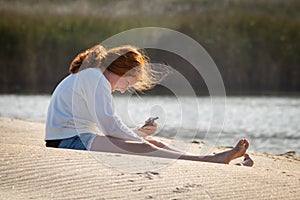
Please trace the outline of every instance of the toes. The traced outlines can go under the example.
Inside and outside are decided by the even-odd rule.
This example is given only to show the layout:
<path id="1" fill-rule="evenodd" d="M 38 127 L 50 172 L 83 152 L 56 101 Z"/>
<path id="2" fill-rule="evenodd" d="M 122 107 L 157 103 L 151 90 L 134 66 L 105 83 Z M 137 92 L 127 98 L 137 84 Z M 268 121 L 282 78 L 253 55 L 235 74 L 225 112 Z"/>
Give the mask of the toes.
<path id="1" fill-rule="evenodd" d="M 244 144 L 244 139 L 240 139 L 242 140 L 239 140 L 238 144 L 235 146 L 242 147 Z"/>
<path id="2" fill-rule="evenodd" d="M 249 141 L 246 139 L 244 139 L 244 145 L 247 150 L 249 146 Z"/>
<path id="3" fill-rule="evenodd" d="M 250 158 L 243 162 L 245 167 L 246 166 L 252 167 L 254 165 L 254 161 Z"/>
<path id="4" fill-rule="evenodd" d="M 252 160 L 248 154 L 244 154 L 249 157 L 245 158 L 247 157 L 245 157 L 244 161 L 240 163 L 235 164 L 237 165 L 242 166 L 252 167 L 254 165 L 254 161 Z"/>
<path id="5" fill-rule="evenodd" d="M 248 154 L 244 154 L 244 161 L 249 160 L 247 159 L 251 159 L 249 155 Z"/>
<path id="6" fill-rule="evenodd" d="M 249 141 L 246 139 L 242 139 L 238 142 L 237 146 L 241 147 L 245 147 L 243 148 L 248 149 L 249 145 Z"/>
<path id="7" fill-rule="evenodd" d="M 254 162 L 248 154 L 245 154 L 244 158 L 245 156 L 245 158 L 243 162 L 244 167 L 245 166 L 249 166 L 250 167 L 254 165 Z"/>

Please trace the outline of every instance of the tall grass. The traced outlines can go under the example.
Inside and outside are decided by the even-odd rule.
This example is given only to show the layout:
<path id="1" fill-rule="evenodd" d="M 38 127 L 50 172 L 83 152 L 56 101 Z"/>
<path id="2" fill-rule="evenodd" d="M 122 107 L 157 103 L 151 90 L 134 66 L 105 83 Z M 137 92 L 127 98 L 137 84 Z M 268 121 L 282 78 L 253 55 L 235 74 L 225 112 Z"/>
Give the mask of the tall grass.
<path id="1" fill-rule="evenodd" d="M 115 9 L 116 0 L 111 3 L 104 1 L 89 1 L 91 6 L 83 12 L 73 12 L 69 10 L 64 13 L 47 10 L 47 6 L 59 6 L 58 1 L 48 1 L 42 6 L 35 8 L 31 12 L 26 8 L 22 9 L 19 1 L 6 2 L 0 12 L 0 84 L 0 92 L 5 93 L 18 92 L 47 93 L 51 92 L 60 79 L 68 74 L 68 66 L 77 53 L 115 34 L 128 29 L 145 26 L 160 26 L 177 30 L 188 35 L 203 45 L 217 64 L 224 80 L 227 91 L 238 92 L 300 92 L 300 55 L 300 20 L 298 12 L 300 7 L 300 3 L 291 0 L 287 1 L 231 1 L 188 1 L 170 0 L 161 4 L 149 3 L 149 8 L 158 8 L 149 11 L 146 3 L 136 3 L 140 1 L 126 1 L 139 7 L 135 8 L 128 8 L 119 15 Z M 70 5 L 71 0 L 60 6 Z M 192 71 L 188 71 L 186 76 L 193 75 Z M 97 14 L 97 9 L 103 11 Z M 81 1 L 75 1 L 76 5 Z M 200 87 L 199 90 L 205 89 Z"/>

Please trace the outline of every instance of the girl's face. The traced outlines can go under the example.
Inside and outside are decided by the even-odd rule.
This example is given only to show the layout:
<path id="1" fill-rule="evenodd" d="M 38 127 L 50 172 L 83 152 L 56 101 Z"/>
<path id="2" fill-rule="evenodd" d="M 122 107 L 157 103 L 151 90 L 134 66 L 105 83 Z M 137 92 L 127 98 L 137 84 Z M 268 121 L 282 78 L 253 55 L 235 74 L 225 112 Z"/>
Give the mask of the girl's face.
<path id="1" fill-rule="evenodd" d="M 122 76 L 117 82 L 114 87 L 113 92 L 116 91 L 120 91 L 121 93 L 125 93 L 126 91 L 127 90 L 135 85 L 137 82 L 138 81 L 136 77 L 130 76 Z"/>

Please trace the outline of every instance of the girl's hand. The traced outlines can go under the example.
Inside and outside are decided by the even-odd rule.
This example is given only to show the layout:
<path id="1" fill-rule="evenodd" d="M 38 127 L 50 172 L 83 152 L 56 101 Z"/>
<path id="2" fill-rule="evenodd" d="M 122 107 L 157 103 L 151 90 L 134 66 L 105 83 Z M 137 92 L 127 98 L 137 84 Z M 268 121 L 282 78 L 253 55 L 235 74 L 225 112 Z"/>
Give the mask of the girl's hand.
<path id="1" fill-rule="evenodd" d="M 142 137 L 145 137 L 153 135 L 155 133 L 157 129 L 157 123 L 155 122 L 151 125 L 144 126 L 138 129 L 138 133 L 137 134 Z M 152 119 L 150 117 L 145 123 L 149 121 L 150 120 Z"/>

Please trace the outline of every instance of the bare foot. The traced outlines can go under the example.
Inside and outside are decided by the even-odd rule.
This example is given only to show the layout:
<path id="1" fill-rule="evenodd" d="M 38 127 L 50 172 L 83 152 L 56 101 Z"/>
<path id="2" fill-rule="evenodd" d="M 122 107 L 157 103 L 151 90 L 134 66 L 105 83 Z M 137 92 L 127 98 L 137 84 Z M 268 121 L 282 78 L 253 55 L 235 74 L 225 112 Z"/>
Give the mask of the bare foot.
<path id="1" fill-rule="evenodd" d="M 228 152 L 229 153 L 228 158 L 228 163 L 232 160 L 238 158 L 242 156 L 244 156 L 245 153 L 249 146 L 249 141 L 245 139 L 241 139 L 238 143 L 233 149 Z"/>
<path id="2" fill-rule="evenodd" d="M 244 139 L 241 139 L 238 143 L 233 149 L 223 152 L 216 154 L 209 159 L 208 161 L 212 162 L 228 164 L 231 160 L 235 159 L 244 155 L 249 146 L 249 144 L 248 140 Z"/>
<path id="3" fill-rule="evenodd" d="M 254 162 L 248 154 L 245 154 L 244 157 L 244 161 L 240 163 L 235 164 L 241 166 L 246 166 L 250 167 L 254 165 Z"/>

